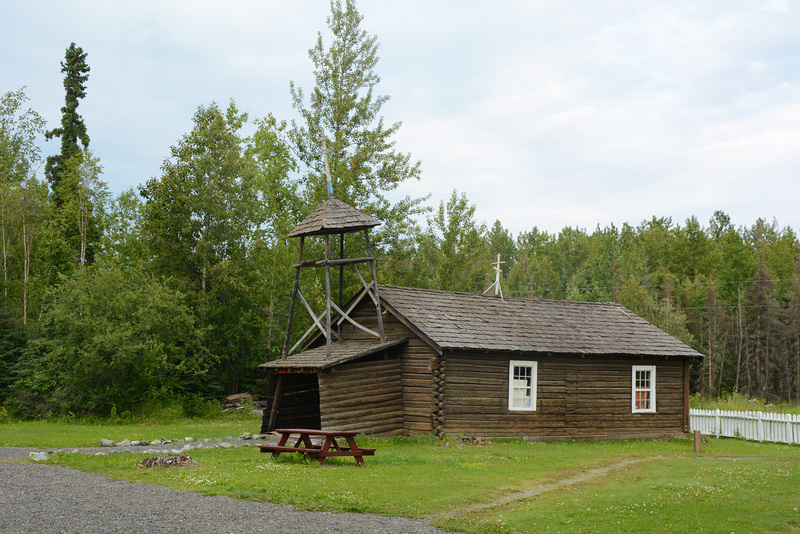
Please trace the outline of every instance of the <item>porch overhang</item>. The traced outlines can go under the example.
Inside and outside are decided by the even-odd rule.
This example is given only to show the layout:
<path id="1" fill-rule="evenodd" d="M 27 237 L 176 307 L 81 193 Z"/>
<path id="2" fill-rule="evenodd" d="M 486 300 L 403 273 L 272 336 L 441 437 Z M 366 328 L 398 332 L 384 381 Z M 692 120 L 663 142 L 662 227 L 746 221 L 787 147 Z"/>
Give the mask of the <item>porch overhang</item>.
<path id="1" fill-rule="evenodd" d="M 258 367 L 283 373 L 304 372 L 320 372 L 348 362 L 354 361 L 405 344 L 408 340 L 404 338 L 381 343 L 370 340 L 347 340 L 343 342 L 336 342 L 331 344 L 331 358 L 327 358 L 325 345 L 306 350 L 283 359 L 270 361 L 259 365 Z"/>

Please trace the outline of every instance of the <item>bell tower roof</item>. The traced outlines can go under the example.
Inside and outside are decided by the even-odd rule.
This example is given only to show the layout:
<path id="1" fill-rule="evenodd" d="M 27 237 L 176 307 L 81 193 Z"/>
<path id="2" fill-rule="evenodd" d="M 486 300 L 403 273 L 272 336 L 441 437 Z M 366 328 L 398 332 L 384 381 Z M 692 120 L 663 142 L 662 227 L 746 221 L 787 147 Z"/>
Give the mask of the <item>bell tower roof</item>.
<path id="1" fill-rule="evenodd" d="M 374 227 L 382 224 L 372 216 L 366 214 L 342 201 L 334 198 L 327 200 L 318 208 L 297 225 L 288 235 L 288 237 L 296 237 L 316 235 L 335 234 L 354 232 Z"/>

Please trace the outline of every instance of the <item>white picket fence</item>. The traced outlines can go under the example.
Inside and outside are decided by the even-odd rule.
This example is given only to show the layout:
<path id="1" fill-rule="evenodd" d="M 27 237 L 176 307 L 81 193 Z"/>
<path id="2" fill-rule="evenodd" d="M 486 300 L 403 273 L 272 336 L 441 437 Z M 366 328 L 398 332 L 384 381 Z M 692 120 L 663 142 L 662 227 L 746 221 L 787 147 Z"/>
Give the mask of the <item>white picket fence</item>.
<path id="1" fill-rule="evenodd" d="M 736 437 L 751 440 L 788 443 L 800 443 L 800 415 L 761 412 L 709 410 L 690 409 L 690 425 L 692 430 L 700 430 L 701 434 L 717 437 Z"/>

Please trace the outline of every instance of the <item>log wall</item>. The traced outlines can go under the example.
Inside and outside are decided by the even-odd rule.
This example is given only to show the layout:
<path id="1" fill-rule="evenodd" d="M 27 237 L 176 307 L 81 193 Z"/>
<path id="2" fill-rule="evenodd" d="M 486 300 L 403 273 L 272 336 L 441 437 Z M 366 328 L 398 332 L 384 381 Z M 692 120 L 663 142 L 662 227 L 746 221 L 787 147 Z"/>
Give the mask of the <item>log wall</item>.
<path id="1" fill-rule="evenodd" d="M 430 433 L 433 429 L 434 392 L 433 371 L 438 355 L 395 316 L 387 313 L 383 317 L 384 330 L 387 340 L 407 338 L 409 342 L 401 348 L 399 354 L 402 389 L 403 434 Z M 377 331 L 377 320 L 373 303 L 366 297 L 350 315 L 363 326 Z M 345 339 L 376 339 L 346 322 L 342 324 L 342 334 Z"/>
<path id="2" fill-rule="evenodd" d="M 320 415 L 322 428 L 328 430 L 343 430 L 382 435 L 397 435 L 403 432 L 402 384 L 399 359 L 392 359 L 340 365 L 319 375 Z"/>
<path id="3" fill-rule="evenodd" d="M 445 433 L 490 436 L 522 436 L 538 439 L 610 439 L 640 437 L 662 437 L 683 433 L 684 384 L 682 360 L 657 360 L 653 359 L 550 355 L 543 357 L 513 357 L 519 360 L 538 361 L 536 412 L 513 412 L 508 410 L 508 356 L 463 353 L 446 354 L 447 376 L 444 389 L 444 402 L 446 406 Z M 656 365 L 656 413 L 631 413 L 631 365 Z"/>

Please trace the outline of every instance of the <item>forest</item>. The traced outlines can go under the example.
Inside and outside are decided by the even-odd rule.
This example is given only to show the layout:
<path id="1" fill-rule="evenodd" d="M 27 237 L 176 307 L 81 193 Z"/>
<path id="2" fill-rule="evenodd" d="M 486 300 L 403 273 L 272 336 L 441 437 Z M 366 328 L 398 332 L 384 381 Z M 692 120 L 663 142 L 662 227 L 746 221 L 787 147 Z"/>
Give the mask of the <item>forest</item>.
<path id="1" fill-rule="evenodd" d="M 692 391 L 711 397 L 737 392 L 771 401 L 800 401 L 800 269 L 797 234 L 765 218 L 737 228 L 722 209 L 708 221 L 654 217 L 635 226 L 562 229 L 558 234 L 539 230 L 533 214 L 530 229 L 513 236 L 499 220 L 491 224 L 475 220 L 475 205 L 458 190 L 432 210 L 425 209 L 426 198 L 395 198 L 400 183 L 421 178 L 420 162 L 397 150 L 393 138 L 401 123 L 385 124 L 380 109 L 389 97 L 378 94 L 377 39 L 363 28 L 354 0 L 332 1 L 327 35 L 319 34 L 309 53 L 316 85 L 306 92 L 292 82 L 289 89 L 299 120 L 287 121 L 270 116 L 252 119 L 234 104 L 202 103 L 194 114 L 191 129 L 166 150 L 160 175 L 116 196 L 109 193 L 101 160 L 90 151 L 90 135 L 78 111 L 89 81 L 88 53 L 72 42 L 61 65 L 66 93 L 60 126 L 49 130 L 37 111 L 28 108 L 24 89 L 6 91 L 0 100 L 0 232 L 3 276 L 0 307 L 0 409 L 19 418 L 123 413 L 178 397 L 187 403 L 265 388 L 257 364 L 281 356 L 298 243 L 285 237 L 292 228 L 327 198 L 321 132 L 327 137 L 327 155 L 336 197 L 383 221 L 373 233 L 379 283 L 482 293 L 496 280 L 492 264 L 500 255 L 502 292 L 505 296 L 618 302 L 707 356 L 693 371 Z M 310 303 L 320 309 L 324 286 L 315 273 L 303 273 Z M 44 158 L 41 138 L 60 141 L 59 152 Z M 346 299 L 361 286 L 354 274 L 346 276 L 343 291 Z M 293 326 L 299 333 L 311 324 L 308 317 Z"/>

